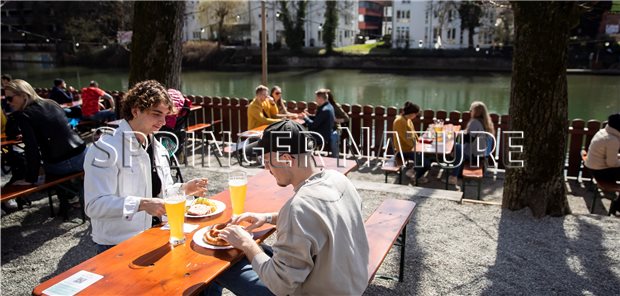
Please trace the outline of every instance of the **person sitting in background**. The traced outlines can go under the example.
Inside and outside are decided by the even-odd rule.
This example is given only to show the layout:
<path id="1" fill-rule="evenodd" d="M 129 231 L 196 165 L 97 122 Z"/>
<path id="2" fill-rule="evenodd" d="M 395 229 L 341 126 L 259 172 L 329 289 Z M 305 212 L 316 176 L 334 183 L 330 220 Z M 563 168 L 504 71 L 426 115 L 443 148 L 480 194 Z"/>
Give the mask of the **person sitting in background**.
<path id="1" fill-rule="evenodd" d="M 340 104 L 336 103 L 334 96 L 331 90 L 327 89 L 327 94 L 329 103 L 331 104 L 334 109 L 335 115 L 335 129 L 333 133 L 332 131 L 330 142 L 330 148 L 333 155 L 335 152 L 335 158 L 339 158 L 339 147 L 341 136 L 341 132 L 340 128 L 348 126 L 348 122 L 350 121 L 350 118 L 346 112 L 342 108 Z"/>
<path id="2" fill-rule="evenodd" d="M 247 113 L 248 119 L 248 130 L 253 129 L 260 126 L 267 125 L 276 122 L 280 120 L 277 116 L 278 110 L 276 103 L 273 98 L 272 98 L 267 95 L 268 89 L 266 86 L 260 85 L 254 90 L 256 95 L 248 107 Z"/>
<path id="3" fill-rule="evenodd" d="M 68 103 L 72 103 L 74 99 L 73 92 L 76 90 L 70 86 L 67 91 L 67 86 L 65 80 L 58 78 L 54 80 L 54 86 L 49 94 L 49 99 L 54 101 L 61 105 Z M 70 118 L 82 118 L 81 106 L 72 106 L 72 107 L 64 109 L 67 117 Z"/>
<path id="4" fill-rule="evenodd" d="M 8 74 L 2 74 L 1 79 L 1 87 L 2 85 L 1 92 L 1 106 L 4 111 L 5 109 L 5 112 L 11 112 L 10 108 L 8 104 L 5 99 L 5 85 L 12 80 L 12 76 Z"/>
<path id="5" fill-rule="evenodd" d="M 329 103 L 328 98 L 329 90 L 325 89 L 320 89 L 315 92 L 315 101 L 318 106 L 315 115 L 311 115 L 306 111 L 300 114 L 309 130 L 318 133 L 321 137 L 315 134 L 312 134 L 317 142 L 318 147 L 329 147 L 330 151 L 332 146 L 329 146 L 331 142 L 331 136 L 334 130 L 335 120 L 336 119 L 333 106 Z M 332 151 L 332 157 L 338 157 L 338 151 Z"/>
<path id="6" fill-rule="evenodd" d="M 186 194 L 204 195 L 208 179 L 195 179 L 183 184 L 174 184 L 168 163 L 168 152 L 152 135 L 165 124 L 165 117 L 172 112 L 172 102 L 165 88 L 155 80 L 141 81 L 128 91 L 122 101 L 121 114 L 123 118 L 118 127 L 113 133 L 104 133 L 88 152 L 84 164 L 85 175 L 84 179 L 85 195 L 85 212 L 91 220 L 93 241 L 97 244 L 97 252 L 100 253 L 152 226 L 152 216 L 162 216 L 165 212 L 163 199 L 157 198 L 162 196 L 163 189 L 174 188 L 181 190 Z"/>
<path id="7" fill-rule="evenodd" d="M 486 157 L 489 152 L 487 149 L 489 142 L 488 135 L 483 133 L 484 131 L 494 135 L 494 127 L 490 116 L 486 106 L 483 102 L 475 101 L 470 105 L 470 114 L 471 118 L 467 125 L 464 135 L 462 144 L 455 144 L 455 162 L 461 164 L 455 167 L 454 167 L 448 180 L 448 184 L 456 185 L 458 182 L 458 178 L 462 178 L 463 165 L 465 161 L 470 161 L 478 157 L 480 161 L 474 164 L 478 164 L 482 165 L 483 161 L 482 157 Z"/>
<path id="8" fill-rule="evenodd" d="M 428 179 L 424 175 L 430 168 L 433 157 L 425 155 L 423 157 L 421 152 L 414 151 L 418 136 L 414 127 L 412 120 L 416 118 L 420 110 L 419 106 L 409 101 L 406 101 L 400 115 L 396 117 L 393 123 L 393 130 L 398 134 L 398 142 L 395 138 L 393 142 L 396 159 L 404 158 L 406 160 L 413 160 L 415 163 L 415 168 L 406 172 L 406 175 L 415 180 L 416 184 L 423 184 L 428 183 Z M 421 166 L 417 164 L 423 159 L 424 161 Z"/>
<path id="9" fill-rule="evenodd" d="M 114 110 L 115 105 L 113 97 L 102 90 L 96 81 L 91 81 L 88 87 L 82 88 L 81 92 L 82 102 L 82 118 L 86 120 L 90 120 L 102 122 L 112 121 L 116 119 L 116 116 Z M 105 99 L 110 107 L 109 109 L 101 109 L 100 102 L 101 99 Z"/>
<path id="10" fill-rule="evenodd" d="M 270 95 L 274 100 L 278 109 L 278 114 L 282 115 L 286 115 L 284 117 L 295 119 L 299 116 L 295 113 L 292 113 L 287 111 L 286 102 L 282 97 L 282 91 L 280 87 L 278 86 L 274 86 L 271 90 Z"/>
<path id="11" fill-rule="evenodd" d="M 609 115 L 607 126 L 596 133 L 592 139 L 588 151 L 585 166 L 591 170 L 595 179 L 599 181 L 616 182 L 620 181 L 620 159 L 618 155 L 620 148 L 620 113 Z M 616 196 L 612 202 L 610 208 L 610 213 L 614 215 L 620 210 L 620 199 Z"/>
<path id="12" fill-rule="evenodd" d="M 24 145 L 27 164 L 25 179 L 13 182 L 17 185 L 30 185 L 38 182 L 39 172 L 42 163 L 46 174 L 65 175 L 81 171 L 86 153 L 86 145 L 76 132 L 70 128 L 63 111 L 58 104 L 53 101 L 39 97 L 30 84 L 23 80 L 15 79 L 8 83 L 6 87 L 6 93 L 8 102 L 15 111 L 11 114 L 14 118 L 21 132 Z M 59 188 L 59 198 L 61 202 L 61 209 L 65 218 L 68 208 L 68 200 L 74 196 L 69 191 Z"/>

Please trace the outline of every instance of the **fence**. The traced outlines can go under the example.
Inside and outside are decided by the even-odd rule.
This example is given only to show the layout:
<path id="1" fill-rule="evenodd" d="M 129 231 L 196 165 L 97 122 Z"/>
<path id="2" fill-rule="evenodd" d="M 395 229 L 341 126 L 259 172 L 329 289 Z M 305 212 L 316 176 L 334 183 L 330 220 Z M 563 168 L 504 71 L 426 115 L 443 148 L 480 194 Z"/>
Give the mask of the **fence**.
<path id="1" fill-rule="evenodd" d="M 347 139 L 354 141 L 362 153 L 370 151 L 370 156 L 380 155 L 386 141 L 383 136 L 384 131 L 391 131 L 393 122 L 400 110 L 394 107 L 343 104 L 342 108 L 350 117 L 349 127 L 353 139 Z M 201 123 L 209 123 L 220 120 L 222 121 L 212 127 L 217 140 L 223 140 L 223 131 L 231 131 L 232 141 L 237 141 L 237 133 L 247 130 L 247 110 L 250 100 L 243 98 L 236 98 L 212 96 L 197 96 L 189 95 L 188 98 L 196 105 L 202 105 L 202 109 L 192 112 L 188 121 L 190 125 Z M 565 158 L 565 168 L 567 177 L 578 177 L 581 171 L 581 160 L 580 151 L 588 147 L 593 136 L 604 125 L 600 121 L 592 120 L 586 122 L 580 119 L 570 121 L 568 143 Z M 414 127 L 418 131 L 424 131 L 436 119 L 441 119 L 450 124 L 460 125 L 463 130 L 471 118 L 469 112 L 435 110 L 423 110 L 420 115 L 413 120 Z M 507 138 L 501 135 L 506 131 L 511 131 L 510 116 L 506 115 L 490 114 L 494 126 L 497 143 L 494 157 L 499 168 L 504 168 L 507 149 Z M 305 110 L 312 114 L 318 108 L 315 102 L 305 102 L 287 101 L 288 112 L 299 113 Z M 116 91 L 109 91 L 118 103 L 124 93 Z M 50 89 L 37 89 L 37 93 L 45 98 Z M 367 128 L 370 134 L 366 134 L 363 128 Z M 583 177 L 589 177 L 585 171 Z"/>

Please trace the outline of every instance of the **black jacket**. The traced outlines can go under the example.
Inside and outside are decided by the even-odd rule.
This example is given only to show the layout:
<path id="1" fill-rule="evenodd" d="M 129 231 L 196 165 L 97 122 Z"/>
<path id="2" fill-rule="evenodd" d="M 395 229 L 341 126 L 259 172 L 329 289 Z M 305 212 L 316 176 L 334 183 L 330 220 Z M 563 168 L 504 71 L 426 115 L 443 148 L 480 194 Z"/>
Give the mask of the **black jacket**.
<path id="1" fill-rule="evenodd" d="M 66 90 L 59 88 L 61 87 L 54 86 L 50 92 L 49 97 L 49 99 L 51 99 L 55 101 L 60 104 L 69 103 L 73 101 L 73 94 Z"/>
<path id="2" fill-rule="evenodd" d="M 57 163 L 66 160 L 83 152 L 85 148 L 85 143 L 74 130 L 71 129 L 64 111 L 58 104 L 50 100 L 42 99 L 44 100 L 36 100 L 28 106 L 22 111 L 13 112 L 13 115 L 22 134 L 27 162 L 27 172 L 25 180 L 28 182 L 36 182 L 39 174 L 39 170 L 41 163 Z"/>

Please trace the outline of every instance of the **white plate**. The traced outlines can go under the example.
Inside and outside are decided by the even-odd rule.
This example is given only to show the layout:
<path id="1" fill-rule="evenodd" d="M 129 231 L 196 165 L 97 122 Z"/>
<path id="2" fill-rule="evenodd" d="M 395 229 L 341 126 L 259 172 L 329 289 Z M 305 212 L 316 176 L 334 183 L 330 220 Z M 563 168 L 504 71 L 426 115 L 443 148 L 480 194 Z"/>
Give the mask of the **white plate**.
<path id="1" fill-rule="evenodd" d="M 215 203 L 216 207 L 216 211 L 205 215 L 196 215 L 198 216 L 188 214 L 187 212 L 185 215 L 185 217 L 192 218 L 201 218 L 213 216 L 217 215 L 223 212 L 226 208 L 226 204 L 220 201 L 212 199 L 209 200 L 214 203 Z"/>
<path id="2" fill-rule="evenodd" d="M 200 229 L 194 233 L 193 237 L 193 241 L 198 245 L 205 248 L 210 249 L 218 250 L 227 249 L 231 249 L 235 247 L 231 246 L 216 246 L 206 243 L 203 239 L 204 234 L 212 228 L 214 226 L 207 226 L 205 227 Z M 249 236 L 250 234 L 253 238 L 253 233 L 248 233 Z"/>

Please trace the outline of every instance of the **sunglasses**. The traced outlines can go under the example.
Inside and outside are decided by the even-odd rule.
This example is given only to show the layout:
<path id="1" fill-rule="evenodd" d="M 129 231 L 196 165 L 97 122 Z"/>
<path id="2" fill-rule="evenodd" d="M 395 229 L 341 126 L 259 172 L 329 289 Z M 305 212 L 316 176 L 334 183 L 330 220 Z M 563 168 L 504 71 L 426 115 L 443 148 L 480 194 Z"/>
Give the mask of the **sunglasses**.
<path id="1" fill-rule="evenodd" d="M 5 97 L 7 101 L 7 102 L 11 103 L 13 99 L 13 96 L 5 96 Z"/>
<path id="2" fill-rule="evenodd" d="M 280 95 L 282 93 L 280 92 L 274 92 L 274 94 Z"/>

